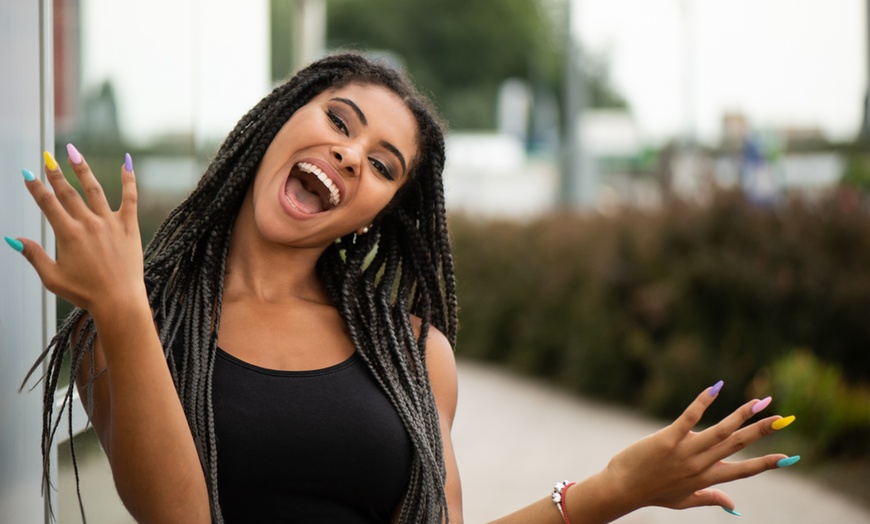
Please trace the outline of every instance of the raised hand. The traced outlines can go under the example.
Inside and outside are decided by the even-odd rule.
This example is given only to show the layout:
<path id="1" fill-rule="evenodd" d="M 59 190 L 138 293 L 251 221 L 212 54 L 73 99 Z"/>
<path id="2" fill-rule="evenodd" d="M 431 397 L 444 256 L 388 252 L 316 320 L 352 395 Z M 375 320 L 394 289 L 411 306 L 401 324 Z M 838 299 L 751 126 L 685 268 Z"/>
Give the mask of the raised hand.
<path id="1" fill-rule="evenodd" d="M 727 458 L 764 436 L 788 425 L 795 417 L 770 416 L 744 427 L 744 423 L 769 404 L 770 398 L 749 401 L 715 425 L 699 432 L 693 430 L 706 409 L 715 399 L 721 387 L 721 382 L 701 393 L 674 423 L 625 449 L 613 458 L 602 473 L 603 478 L 616 489 L 616 496 L 629 510 L 645 506 L 659 506 L 677 509 L 708 505 L 717 505 L 730 512 L 735 513 L 733 500 L 724 492 L 711 486 L 755 475 L 767 470 L 790 465 L 799 460 L 799 456 L 789 457 L 778 453 L 740 461 L 726 462 Z"/>
<path id="2" fill-rule="evenodd" d="M 27 188 L 53 228 L 57 242 L 57 260 L 52 260 L 39 244 L 27 238 L 12 239 L 7 237 L 7 243 L 21 252 L 33 266 L 47 289 L 77 306 L 90 311 L 103 305 L 109 310 L 113 304 L 124 303 L 132 298 L 145 296 L 141 239 L 137 215 L 137 193 L 131 158 L 128 153 L 121 171 L 122 183 L 122 203 L 117 211 L 112 211 L 101 187 L 82 156 L 71 143 L 67 147 L 70 164 L 82 186 L 85 200 L 67 181 L 51 153 L 45 152 L 45 172 L 54 192 L 28 171 L 23 171 Z"/>

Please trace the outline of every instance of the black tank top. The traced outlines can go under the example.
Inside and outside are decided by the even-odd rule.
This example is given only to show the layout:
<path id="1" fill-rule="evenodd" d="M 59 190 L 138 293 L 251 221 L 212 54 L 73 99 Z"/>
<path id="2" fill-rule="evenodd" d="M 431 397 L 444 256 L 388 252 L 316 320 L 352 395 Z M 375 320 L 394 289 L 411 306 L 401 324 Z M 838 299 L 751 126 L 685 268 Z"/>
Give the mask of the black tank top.
<path id="1" fill-rule="evenodd" d="M 411 442 L 395 409 L 381 389 L 362 359 L 356 354 L 340 364 L 314 371 L 280 371 L 261 368 L 242 361 L 219 349 L 215 363 L 213 397 L 218 457 L 218 484 L 221 509 L 227 523 L 388 523 L 407 486 L 412 456 Z"/>

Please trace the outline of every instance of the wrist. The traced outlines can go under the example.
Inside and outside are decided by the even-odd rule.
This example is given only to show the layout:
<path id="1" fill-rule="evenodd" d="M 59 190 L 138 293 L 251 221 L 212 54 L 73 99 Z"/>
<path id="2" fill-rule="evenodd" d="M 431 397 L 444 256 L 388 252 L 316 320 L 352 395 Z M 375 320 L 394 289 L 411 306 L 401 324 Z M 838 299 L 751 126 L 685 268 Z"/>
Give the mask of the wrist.
<path id="1" fill-rule="evenodd" d="M 98 324 L 116 323 L 122 320 L 126 322 L 128 318 L 135 318 L 141 315 L 146 315 L 151 319 L 151 310 L 145 286 L 143 282 L 141 285 L 124 290 L 117 289 L 102 296 L 87 308 L 88 313 L 94 320 Z"/>
<path id="2" fill-rule="evenodd" d="M 619 484 L 604 470 L 566 489 L 565 498 L 565 510 L 568 518 L 572 524 L 595 524 L 611 522 L 635 510 L 619 488 Z"/>

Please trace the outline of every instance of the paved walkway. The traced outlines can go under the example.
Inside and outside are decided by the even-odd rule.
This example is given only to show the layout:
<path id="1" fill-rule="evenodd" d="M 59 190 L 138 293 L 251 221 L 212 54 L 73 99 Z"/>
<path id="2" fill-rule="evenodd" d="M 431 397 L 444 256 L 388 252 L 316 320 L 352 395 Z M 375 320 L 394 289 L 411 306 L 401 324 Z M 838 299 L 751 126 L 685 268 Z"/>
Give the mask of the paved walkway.
<path id="1" fill-rule="evenodd" d="M 612 456 L 631 443 L 661 428 L 662 423 L 639 418 L 636 414 L 572 397 L 541 384 L 475 363 L 459 362 L 460 398 L 454 429 L 454 441 L 462 479 L 465 521 L 471 524 L 482 523 L 512 511 L 548 494 L 555 482 L 564 478 L 579 479 L 600 470 Z M 620 519 L 620 524 L 744 523 L 785 524 L 870 524 L 870 511 L 787 470 L 778 470 L 724 486 L 743 516 L 738 519 L 715 507 L 678 511 L 646 508 Z M 800 450 L 782 450 L 787 454 Z"/>

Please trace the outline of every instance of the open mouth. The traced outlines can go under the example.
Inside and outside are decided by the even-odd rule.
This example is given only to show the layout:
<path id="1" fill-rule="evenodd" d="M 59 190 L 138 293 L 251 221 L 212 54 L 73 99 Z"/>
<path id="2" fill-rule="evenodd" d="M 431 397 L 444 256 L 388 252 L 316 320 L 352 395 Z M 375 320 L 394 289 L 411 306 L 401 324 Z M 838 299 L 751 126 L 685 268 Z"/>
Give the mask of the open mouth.
<path id="1" fill-rule="evenodd" d="M 314 214 L 330 210 L 338 205 L 342 199 L 338 188 L 332 180 L 316 166 L 307 162 L 300 162 L 292 168 L 284 187 L 285 196 L 292 205 L 301 212 L 308 214 Z"/>

